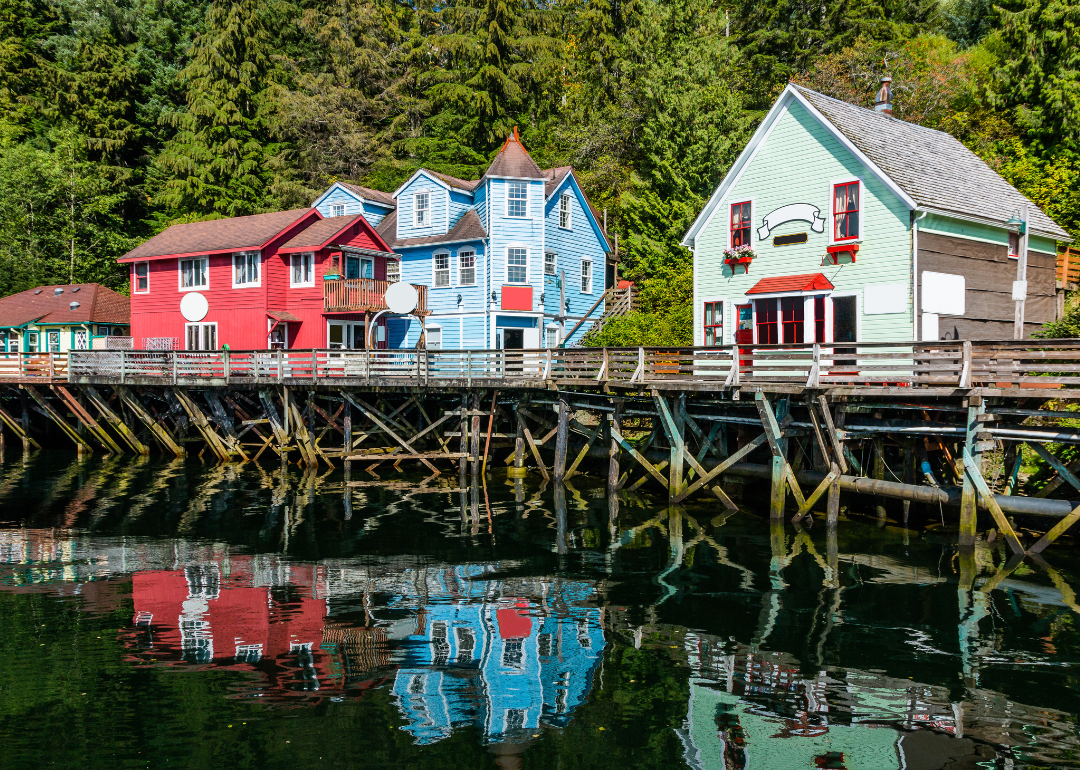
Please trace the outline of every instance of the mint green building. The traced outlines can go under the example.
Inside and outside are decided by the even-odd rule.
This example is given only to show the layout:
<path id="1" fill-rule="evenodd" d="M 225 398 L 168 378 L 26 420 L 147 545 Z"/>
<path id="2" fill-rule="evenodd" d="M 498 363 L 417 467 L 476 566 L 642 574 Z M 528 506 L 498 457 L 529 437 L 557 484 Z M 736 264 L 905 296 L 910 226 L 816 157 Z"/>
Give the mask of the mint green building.
<path id="1" fill-rule="evenodd" d="M 1056 241 L 1070 241 L 1068 233 L 953 137 L 892 117 L 890 84 L 885 80 L 875 110 L 857 107 L 793 84 L 787 86 L 682 241 L 694 254 L 695 345 L 968 339 L 1012 339 L 1018 255 L 1027 232 L 1025 336 L 1056 317 Z M 1015 224 L 1026 204 L 1028 213 L 1024 229 Z"/>

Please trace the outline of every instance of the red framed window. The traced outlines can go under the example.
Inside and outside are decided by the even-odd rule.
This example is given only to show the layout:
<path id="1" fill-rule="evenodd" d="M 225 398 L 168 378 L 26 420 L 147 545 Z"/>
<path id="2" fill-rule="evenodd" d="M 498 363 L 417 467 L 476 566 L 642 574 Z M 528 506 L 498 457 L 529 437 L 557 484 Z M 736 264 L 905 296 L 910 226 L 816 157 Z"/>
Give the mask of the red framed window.
<path id="1" fill-rule="evenodd" d="M 704 302 L 704 345 L 710 347 L 715 346 L 719 346 L 723 344 L 723 301 Z"/>
<path id="2" fill-rule="evenodd" d="M 730 247 L 733 248 L 750 244 L 751 210 L 751 202 L 742 202 L 731 205 L 730 228 Z"/>
<path id="3" fill-rule="evenodd" d="M 854 182 L 834 185 L 833 205 L 834 227 L 834 240 L 848 240 L 858 238 L 860 234 L 860 182 Z"/>
<path id="4" fill-rule="evenodd" d="M 795 297 L 785 297 L 780 300 L 784 343 L 802 343 L 804 339 L 804 312 L 805 302 L 802 296 Z"/>
<path id="5" fill-rule="evenodd" d="M 778 303 L 776 298 L 755 300 L 755 311 L 757 331 L 757 344 L 779 344 Z"/>
<path id="6" fill-rule="evenodd" d="M 825 296 L 816 296 L 813 301 L 814 307 L 814 325 L 815 333 L 814 342 L 825 342 Z"/>

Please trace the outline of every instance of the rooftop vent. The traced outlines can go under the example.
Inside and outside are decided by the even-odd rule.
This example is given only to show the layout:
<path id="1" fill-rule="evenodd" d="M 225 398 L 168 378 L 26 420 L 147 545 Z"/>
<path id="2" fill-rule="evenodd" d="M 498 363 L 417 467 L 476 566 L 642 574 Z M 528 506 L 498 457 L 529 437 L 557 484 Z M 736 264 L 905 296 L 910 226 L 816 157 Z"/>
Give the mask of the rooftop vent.
<path id="1" fill-rule="evenodd" d="M 58 296 L 62 294 L 64 290 L 63 288 L 57 287 L 58 288 L 54 288 L 54 296 Z"/>
<path id="2" fill-rule="evenodd" d="M 80 303 L 78 302 L 73 302 L 69 303 L 69 309 L 71 310 L 75 310 L 80 307 Z"/>
<path id="3" fill-rule="evenodd" d="M 73 293 L 80 291 L 81 287 L 77 286 L 71 289 L 72 294 Z"/>
<path id="4" fill-rule="evenodd" d="M 891 83 L 892 78 L 888 76 L 881 77 L 881 88 L 877 93 L 875 99 L 875 111 L 883 113 L 891 117 L 893 113 Z"/>
<path id="5" fill-rule="evenodd" d="M 39 288 L 34 291 L 34 295 L 39 295 L 41 294 L 43 290 Z"/>

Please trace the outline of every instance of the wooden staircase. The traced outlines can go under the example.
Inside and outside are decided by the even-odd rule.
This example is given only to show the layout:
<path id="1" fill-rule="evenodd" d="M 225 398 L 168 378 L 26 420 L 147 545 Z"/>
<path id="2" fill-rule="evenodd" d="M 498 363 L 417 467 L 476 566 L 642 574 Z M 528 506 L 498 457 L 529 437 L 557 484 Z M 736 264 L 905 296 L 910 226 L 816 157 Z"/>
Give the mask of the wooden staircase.
<path id="1" fill-rule="evenodd" d="M 594 320 L 582 336 L 583 337 L 594 331 L 600 331 L 614 317 L 625 315 L 636 309 L 637 291 L 635 285 L 631 284 L 623 289 L 614 288 L 608 289 L 600 299 L 570 331 L 566 336 L 566 339 L 571 339 L 581 325 L 587 322 L 589 317 L 600 303 L 604 301 L 604 311 L 600 318 Z"/>

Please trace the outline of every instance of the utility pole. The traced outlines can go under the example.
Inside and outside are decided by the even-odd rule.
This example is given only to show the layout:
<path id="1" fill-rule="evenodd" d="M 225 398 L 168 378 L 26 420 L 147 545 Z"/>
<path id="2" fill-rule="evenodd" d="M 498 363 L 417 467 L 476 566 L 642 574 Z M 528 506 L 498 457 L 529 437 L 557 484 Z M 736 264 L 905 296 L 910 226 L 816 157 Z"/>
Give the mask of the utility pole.
<path id="1" fill-rule="evenodd" d="M 1028 232 L 1028 206 L 1025 202 L 1020 209 L 1019 239 L 1017 277 L 1013 285 L 1013 298 L 1015 302 L 1014 331 L 1014 339 L 1019 340 L 1024 339 L 1025 306 L 1027 291 L 1027 284 L 1026 275 L 1029 237 Z"/>
<path id="2" fill-rule="evenodd" d="M 566 304 L 565 299 L 565 271 L 560 269 L 559 280 L 559 288 L 560 290 L 558 314 L 556 318 L 559 325 L 559 333 L 560 347 L 565 347 Z"/>

